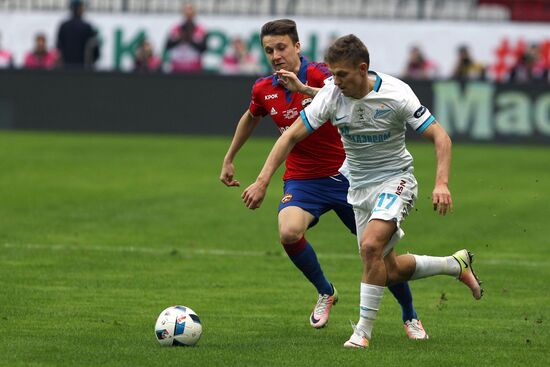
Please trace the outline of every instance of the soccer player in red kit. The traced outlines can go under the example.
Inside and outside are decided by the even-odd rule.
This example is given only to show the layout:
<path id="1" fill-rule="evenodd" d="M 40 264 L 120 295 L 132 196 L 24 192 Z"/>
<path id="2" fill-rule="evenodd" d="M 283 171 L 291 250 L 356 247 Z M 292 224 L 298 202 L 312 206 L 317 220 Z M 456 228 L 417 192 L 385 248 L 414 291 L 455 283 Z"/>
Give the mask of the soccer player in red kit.
<path id="1" fill-rule="evenodd" d="M 316 288 L 319 296 L 310 318 L 310 325 L 315 328 L 326 326 L 332 306 L 338 301 L 338 292 L 323 273 L 313 247 L 305 238 L 305 231 L 319 222 L 319 217 L 332 209 L 353 234 L 357 231 L 352 207 L 347 201 L 348 181 L 339 171 L 345 156 L 339 134 L 332 124 L 325 124 L 320 128 L 294 147 L 286 160 L 286 170 L 283 177 L 284 191 L 279 207 L 278 219 L 280 240 L 287 254 L 295 265 Z M 282 133 L 294 122 L 303 108 L 310 103 L 313 97 L 324 84 L 324 80 L 331 76 L 325 64 L 310 62 L 300 55 L 300 45 L 295 21 L 283 19 L 269 22 L 262 27 L 260 35 L 264 51 L 276 74 L 256 80 L 252 90 L 252 100 L 248 109 L 239 120 L 232 142 L 224 158 L 220 178 L 226 186 L 239 186 L 239 182 L 234 179 L 234 157 L 249 138 L 262 117 L 270 115 Z M 415 311 L 409 286 L 406 282 L 393 286 L 389 289 L 401 305 L 404 325 L 410 339 L 428 339 Z"/>

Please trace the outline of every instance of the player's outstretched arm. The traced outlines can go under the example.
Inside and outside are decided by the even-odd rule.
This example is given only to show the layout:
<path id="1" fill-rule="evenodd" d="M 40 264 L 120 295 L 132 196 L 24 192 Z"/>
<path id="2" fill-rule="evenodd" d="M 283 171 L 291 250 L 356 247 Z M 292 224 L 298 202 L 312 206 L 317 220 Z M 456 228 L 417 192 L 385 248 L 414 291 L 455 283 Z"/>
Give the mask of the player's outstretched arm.
<path id="1" fill-rule="evenodd" d="M 432 194 L 432 199 L 434 210 L 440 214 L 445 215 L 453 210 L 453 204 L 451 194 L 448 185 L 451 162 L 451 155 L 452 143 L 450 138 L 441 125 L 435 121 L 424 131 L 423 135 L 434 143 L 436 156 L 436 170 L 435 185 Z"/>
<path id="2" fill-rule="evenodd" d="M 298 118 L 291 127 L 282 134 L 276 142 L 271 151 L 258 177 L 255 182 L 245 189 L 242 195 L 243 201 L 249 210 L 259 208 L 265 196 L 267 188 L 273 175 L 277 169 L 284 161 L 290 152 L 297 143 L 307 137 L 310 133 L 305 126 L 301 117 Z"/>
<path id="3" fill-rule="evenodd" d="M 253 116 L 248 109 L 243 115 L 239 121 L 230 146 L 224 158 L 220 175 L 219 180 L 227 186 L 240 186 L 240 182 L 234 179 L 234 166 L 233 162 L 236 155 L 240 149 L 246 142 L 261 119 L 261 116 Z"/>
<path id="4" fill-rule="evenodd" d="M 316 88 L 303 84 L 293 72 L 282 69 L 275 72 L 279 79 L 279 83 L 287 89 L 292 92 L 296 92 L 314 97 L 321 88 Z"/>

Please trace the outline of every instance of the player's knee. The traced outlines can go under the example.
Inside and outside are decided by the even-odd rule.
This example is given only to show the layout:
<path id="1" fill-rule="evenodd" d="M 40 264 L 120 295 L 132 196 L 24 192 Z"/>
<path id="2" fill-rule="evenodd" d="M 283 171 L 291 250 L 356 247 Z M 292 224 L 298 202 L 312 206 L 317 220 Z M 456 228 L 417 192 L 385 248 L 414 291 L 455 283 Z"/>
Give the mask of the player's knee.
<path id="1" fill-rule="evenodd" d="M 303 231 L 301 231 L 297 229 L 290 226 L 284 226 L 286 227 L 281 227 L 279 232 L 280 240 L 282 244 L 291 244 L 296 242 L 300 240 L 304 235 Z"/>
<path id="2" fill-rule="evenodd" d="M 295 256 L 302 252 L 306 247 L 308 243 L 306 239 L 302 236 L 302 237 L 297 240 L 298 241 L 290 242 L 281 242 L 286 253 L 291 257 Z"/>
<path id="3" fill-rule="evenodd" d="M 383 256 L 383 246 L 381 246 L 378 242 L 369 240 L 370 239 L 362 239 L 360 245 L 360 250 L 362 258 L 366 260 L 369 259 L 378 258 L 382 258 Z"/>
<path id="4" fill-rule="evenodd" d="M 388 268 L 388 266 L 386 266 L 386 272 L 387 278 L 386 283 L 387 287 L 401 282 L 401 276 L 398 270 L 392 267 Z"/>

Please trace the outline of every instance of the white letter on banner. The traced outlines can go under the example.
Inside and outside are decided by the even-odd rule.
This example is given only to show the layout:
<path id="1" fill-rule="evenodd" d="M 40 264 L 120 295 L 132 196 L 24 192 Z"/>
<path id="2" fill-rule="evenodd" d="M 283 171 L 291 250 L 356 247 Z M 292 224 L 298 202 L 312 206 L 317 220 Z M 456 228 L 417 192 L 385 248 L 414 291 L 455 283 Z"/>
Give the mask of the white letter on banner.
<path id="1" fill-rule="evenodd" d="M 522 136 L 529 136 L 533 134 L 533 128 L 530 122 L 531 112 L 531 105 L 529 97 L 525 93 L 519 92 L 508 92 L 500 94 L 496 99 L 496 105 L 500 108 L 495 117 L 495 128 L 498 133 L 503 135 Z"/>
<path id="2" fill-rule="evenodd" d="M 467 134 L 476 140 L 491 140 L 494 136 L 494 131 L 492 123 L 492 99 L 494 92 L 494 88 L 491 84 L 482 82 L 473 82 L 467 83 L 462 95 L 460 89 L 460 82 L 438 82 L 434 83 L 434 96 L 435 116 L 451 136 L 455 133 L 460 134 Z"/>
<path id="3" fill-rule="evenodd" d="M 550 94 L 544 94 L 537 100 L 534 108 L 535 122 L 538 131 L 545 135 L 550 136 Z"/>

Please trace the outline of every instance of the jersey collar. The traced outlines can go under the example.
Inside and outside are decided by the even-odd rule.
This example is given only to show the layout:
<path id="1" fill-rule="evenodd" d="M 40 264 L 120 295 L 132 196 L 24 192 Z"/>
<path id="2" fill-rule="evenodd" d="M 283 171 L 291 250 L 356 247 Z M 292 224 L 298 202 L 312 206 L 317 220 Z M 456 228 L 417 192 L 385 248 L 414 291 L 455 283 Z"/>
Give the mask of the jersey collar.
<path id="1" fill-rule="evenodd" d="M 375 72 L 370 70 L 369 69 L 368 74 L 377 76 L 376 77 L 376 80 L 374 86 L 372 90 L 375 92 L 379 92 L 382 82 L 382 81 L 381 77 Z"/>
<path id="2" fill-rule="evenodd" d="M 300 81 L 304 84 L 306 84 L 307 80 L 307 68 L 309 64 L 309 62 L 304 56 L 300 56 L 300 68 L 297 76 Z M 275 73 L 272 78 L 272 86 L 275 86 L 279 84 L 277 75 Z"/>

